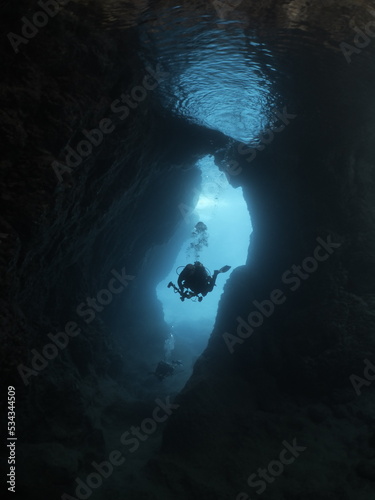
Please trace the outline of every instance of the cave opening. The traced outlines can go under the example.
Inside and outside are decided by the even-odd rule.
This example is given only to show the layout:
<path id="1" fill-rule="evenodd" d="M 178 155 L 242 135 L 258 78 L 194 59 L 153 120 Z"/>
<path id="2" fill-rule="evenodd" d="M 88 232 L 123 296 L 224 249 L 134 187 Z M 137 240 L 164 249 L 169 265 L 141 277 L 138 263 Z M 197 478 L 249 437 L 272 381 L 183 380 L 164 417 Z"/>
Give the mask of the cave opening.
<path id="1" fill-rule="evenodd" d="M 374 404 L 375 344 L 375 184 L 374 13 L 365 2 L 313 2 L 302 0 L 184 2 L 164 1 L 69 1 L 42 26 L 56 1 L 2 2 L 3 31 L 8 40 L 0 46 L 4 70 L 0 95 L 2 131 L 0 245 L 0 320 L 2 340 L 1 377 L 8 392 L 8 447 L 3 447 L 2 462 L 10 465 L 7 483 L 14 484 L 20 498 L 40 497 L 54 499 L 136 500 L 249 499 L 268 488 L 263 498 L 278 500 L 368 500 L 374 498 L 375 464 Z M 218 276 L 216 287 L 200 302 L 180 299 L 167 284 L 178 280 L 177 272 L 198 259 L 211 273 L 228 264 L 232 269 Z M 161 361 L 181 360 L 172 376 L 161 379 L 154 375 Z"/>
<path id="2" fill-rule="evenodd" d="M 166 361 L 180 359 L 188 365 L 185 370 L 187 380 L 194 363 L 206 346 L 210 334 L 214 326 L 220 298 L 224 290 L 224 286 L 234 269 L 245 264 L 248 257 L 249 238 L 252 231 L 251 219 L 241 187 L 234 188 L 229 182 L 225 173 L 219 170 L 215 164 L 213 156 L 202 157 L 196 164 L 201 173 L 201 190 L 195 189 L 195 206 L 184 211 L 181 224 L 188 227 L 188 237 L 182 240 L 182 244 L 168 273 L 156 286 L 157 296 L 163 307 L 164 319 L 170 329 L 170 334 L 165 343 L 165 353 Z M 178 275 L 186 265 L 197 261 L 202 262 L 210 276 L 225 265 L 232 266 L 228 272 L 219 274 L 213 291 L 205 296 L 200 303 L 195 297 L 181 301 L 180 295 L 167 285 L 171 282 L 177 285 Z"/>

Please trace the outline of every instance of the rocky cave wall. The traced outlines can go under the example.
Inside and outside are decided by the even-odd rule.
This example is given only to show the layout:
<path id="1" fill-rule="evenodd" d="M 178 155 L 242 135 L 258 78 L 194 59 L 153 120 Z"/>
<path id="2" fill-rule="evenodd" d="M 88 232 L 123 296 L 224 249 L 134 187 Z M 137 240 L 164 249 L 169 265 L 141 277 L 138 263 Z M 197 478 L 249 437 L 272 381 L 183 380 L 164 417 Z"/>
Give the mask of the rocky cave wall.
<path id="1" fill-rule="evenodd" d="M 363 360 L 374 352 L 373 280 L 374 258 L 373 94 L 367 82 L 373 82 L 372 69 L 354 65 L 362 77 L 337 63 L 337 57 L 324 59 L 327 67 L 332 63 L 331 80 L 325 79 L 312 95 L 308 82 L 318 66 L 316 52 L 310 52 L 303 78 L 292 81 L 286 94 L 297 117 L 251 164 L 219 135 L 187 124 L 163 112 L 151 95 L 123 122 L 111 113 L 111 102 L 143 79 L 145 69 L 137 54 L 137 38 L 134 30 L 103 32 L 96 23 L 104 14 L 99 3 L 89 17 L 86 5 L 74 2 L 15 56 L 5 44 L 1 47 L 5 71 L 1 86 L 3 151 L 2 161 L 2 215 L 1 274 L 5 286 L 1 293 L 2 370 L 5 383 L 14 386 L 18 363 L 31 364 L 31 348 L 45 345 L 47 332 L 58 331 L 74 318 L 77 304 L 106 286 L 113 267 L 136 276 L 143 267 L 149 248 L 168 240 L 180 220 L 179 203 L 190 204 L 200 175 L 191 166 L 198 157 L 211 152 L 223 170 L 228 159 L 237 161 L 243 173 L 228 180 L 243 186 L 254 227 L 248 265 L 236 271 L 227 284 L 209 346 L 197 364 L 193 376 L 178 399 L 179 409 L 171 418 L 164 435 L 162 452 L 150 463 L 141 484 L 134 485 L 133 498 L 234 498 L 234 492 L 245 489 L 248 474 L 278 455 L 282 441 L 295 438 L 307 449 L 291 471 L 279 478 L 279 486 L 267 490 L 267 499 L 370 499 L 374 477 L 373 387 L 357 397 L 348 377 L 353 373 L 363 373 Z M 127 313 L 131 308 L 131 286 L 89 325 L 82 324 L 82 333 L 26 387 L 18 380 L 17 389 L 21 404 L 19 425 L 24 443 L 21 471 L 27 479 L 19 488 L 26 494 L 31 488 L 57 499 L 78 473 L 88 472 L 92 457 L 101 460 L 110 446 L 97 423 L 100 413 L 122 395 L 118 383 L 126 379 L 126 360 L 119 358 L 118 341 L 109 334 L 110 318 L 124 302 Z M 341 245 L 252 335 L 229 352 L 222 333 L 236 333 L 239 315 L 246 321 L 254 301 L 268 299 L 272 290 L 282 287 L 281 274 L 313 253 L 319 237 L 326 240 L 329 235 Z M 78 145 L 82 129 L 92 129 L 105 117 L 113 119 L 117 129 L 70 175 L 59 184 L 50 163 L 64 158 L 64 147 Z M 26 0 L 14 6 L 7 2 L 5 33 L 33 8 Z M 124 343 L 131 346 L 134 335 L 125 316 L 121 321 Z M 154 307 L 160 326 L 154 343 L 161 350 L 164 332 L 158 304 Z M 107 401 L 104 396 L 101 380 L 113 380 Z M 288 71 L 302 61 L 288 54 Z M 158 208 L 158 217 L 150 217 L 149 204 Z M 346 91 L 339 86 L 340 78 L 345 78 Z M 118 419 L 126 412 L 126 397 Z M 37 476 L 42 466 L 47 476 Z"/>
<path id="2" fill-rule="evenodd" d="M 224 143 L 219 134 L 193 127 L 162 112 L 151 91 L 124 120 L 112 107 L 114 101 L 140 84 L 148 73 L 137 54 L 137 38 L 131 28 L 124 32 L 99 30 L 96 22 L 104 16 L 100 6 L 89 14 L 83 4 L 73 3 L 15 55 L 7 41 L 1 46 L 5 71 L 1 87 L 3 153 L 1 161 L 1 231 L 6 237 L 1 243 L 1 277 L 4 285 L 1 292 L 2 378 L 5 384 L 17 386 L 19 454 L 20 493 L 27 495 L 31 489 L 58 498 L 95 455 L 99 459 L 108 445 L 93 407 L 108 406 L 114 401 L 133 401 L 134 361 L 129 356 L 147 343 L 161 358 L 166 331 L 161 309 L 155 295 L 155 276 L 145 291 L 149 316 L 141 328 L 136 323 L 140 312 L 127 307 L 128 317 L 119 318 L 121 335 L 111 328 L 132 296 L 131 287 L 153 246 L 163 244 L 171 238 L 182 219 L 179 204 L 191 205 L 200 181 L 200 172 L 193 167 L 199 157 L 210 152 L 213 142 Z M 109 285 L 113 269 L 121 274 L 123 268 L 129 277 L 129 286 L 89 323 L 77 315 L 77 306 Z M 76 151 L 84 137 L 83 130 L 97 129 L 104 118 L 112 121 L 111 131 L 78 166 L 66 168 L 67 146 Z M 35 361 L 51 338 L 46 335 L 64 331 L 68 322 L 76 322 L 81 332 L 49 362 Z M 22 2 L 16 7 L 6 5 L 2 31 L 16 30 L 23 13 L 32 14 L 35 6 L 30 2 Z M 56 161 L 60 163 L 58 176 L 51 165 Z M 106 379 L 113 381 L 104 389 L 99 384 Z"/>
<path id="3" fill-rule="evenodd" d="M 303 59 L 291 51 L 280 65 L 280 72 L 287 66 L 291 78 L 286 100 L 288 112 L 292 117 L 282 131 L 260 151 L 238 150 L 238 144 L 216 154 L 216 162 L 223 170 L 230 161 L 237 174 L 229 176 L 231 183 L 243 186 L 253 225 L 247 266 L 235 270 L 226 286 L 209 344 L 187 385 L 176 400 L 180 406 L 172 416 L 163 437 L 163 451 L 148 467 L 151 488 L 160 487 L 164 498 L 235 498 L 247 500 L 256 494 L 257 471 L 277 459 L 286 441 L 296 440 L 303 451 L 293 465 L 263 482 L 267 491 L 262 495 L 268 499 L 374 499 L 373 484 L 375 477 L 374 420 L 374 388 L 367 380 L 358 392 L 352 382 L 353 373 L 363 378 L 367 359 L 374 363 L 374 199 L 374 144 L 373 93 L 370 87 L 374 77 L 372 67 L 359 65 L 349 70 L 335 54 L 323 53 L 318 59 L 314 49 L 305 48 Z M 324 261 L 311 260 L 322 241 L 334 243 Z M 291 282 L 293 264 L 301 266 L 309 258 L 310 271 Z M 280 303 L 271 307 L 269 299 L 276 289 Z M 264 314 L 260 314 L 253 301 L 263 302 Z M 247 482 L 251 473 L 255 473 L 252 484 Z"/>

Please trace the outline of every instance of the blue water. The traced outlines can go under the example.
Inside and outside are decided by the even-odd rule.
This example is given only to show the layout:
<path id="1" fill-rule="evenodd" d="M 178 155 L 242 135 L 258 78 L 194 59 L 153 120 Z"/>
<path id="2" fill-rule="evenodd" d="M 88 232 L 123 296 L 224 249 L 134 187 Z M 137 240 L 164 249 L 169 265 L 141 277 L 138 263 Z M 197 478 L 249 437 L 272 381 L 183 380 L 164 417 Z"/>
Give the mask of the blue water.
<path id="1" fill-rule="evenodd" d="M 215 165 L 212 157 L 205 157 L 197 164 L 202 173 L 202 188 L 194 211 L 185 217 L 182 223 L 189 225 L 192 234 L 195 225 L 199 220 L 207 226 L 207 244 L 198 249 L 198 253 L 188 248 L 196 239 L 192 237 L 184 243 L 169 275 L 164 278 L 157 286 L 157 295 L 163 306 L 165 321 L 171 325 L 177 325 L 182 322 L 199 322 L 202 326 L 202 335 L 208 336 L 214 324 L 219 300 L 226 282 L 235 268 L 246 263 L 249 244 L 249 239 L 252 229 L 249 213 L 240 188 L 233 188 L 229 183 L 225 175 Z M 232 266 L 231 270 L 224 274 L 219 274 L 214 290 L 205 297 L 201 302 L 190 300 L 181 301 L 178 294 L 175 294 L 171 288 L 167 289 L 167 284 L 171 281 L 177 284 L 177 276 L 176 269 L 180 267 L 179 272 L 187 263 L 192 263 L 196 260 L 200 260 L 211 272 L 225 265 Z"/>
<path id="2" fill-rule="evenodd" d="M 197 123 L 222 132 L 233 139 L 245 142 L 252 141 L 269 123 L 271 109 L 280 105 L 281 96 L 275 91 L 274 80 L 277 74 L 272 54 L 265 44 L 261 44 L 255 35 L 245 31 L 242 21 L 225 22 L 214 15 L 203 15 L 189 11 L 188 7 L 178 6 L 158 13 L 158 24 L 146 23 L 142 39 L 145 58 L 149 53 L 149 61 L 157 61 L 169 74 L 158 90 L 163 106 L 177 114 Z"/>
<path id="3" fill-rule="evenodd" d="M 140 39 L 145 66 L 158 64 L 167 75 L 155 91 L 161 105 L 174 114 L 192 122 L 223 133 L 229 138 L 246 143 L 255 143 L 272 119 L 272 110 L 286 104 L 275 82 L 279 73 L 272 51 L 243 20 L 242 13 L 234 8 L 230 15 L 222 15 L 210 7 L 205 14 L 206 7 L 203 3 L 198 9 L 191 9 L 189 5 L 157 8 L 157 12 L 144 14 L 144 23 L 139 29 Z M 175 327 L 175 331 L 189 340 L 195 335 L 200 335 L 207 339 L 214 324 L 219 301 L 225 284 L 236 267 L 245 264 L 248 258 L 249 239 L 252 230 L 250 216 L 240 188 L 232 188 L 224 175 L 215 165 L 212 158 L 206 157 L 198 165 L 202 172 L 202 190 L 193 213 L 183 219 L 192 233 L 197 222 L 202 221 L 207 225 L 208 245 L 201 248 L 199 256 L 187 252 L 192 240 L 186 241 L 182 247 L 170 274 L 157 285 L 157 295 L 163 306 L 165 321 Z M 211 273 L 225 265 L 233 266 L 229 272 L 218 276 L 217 285 L 200 303 L 189 300 L 181 302 L 179 296 L 166 286 L 171 281 L 177 285 L 178 276 L 176 269 L 182 270 L 185 265 L 199 259 Z"/>

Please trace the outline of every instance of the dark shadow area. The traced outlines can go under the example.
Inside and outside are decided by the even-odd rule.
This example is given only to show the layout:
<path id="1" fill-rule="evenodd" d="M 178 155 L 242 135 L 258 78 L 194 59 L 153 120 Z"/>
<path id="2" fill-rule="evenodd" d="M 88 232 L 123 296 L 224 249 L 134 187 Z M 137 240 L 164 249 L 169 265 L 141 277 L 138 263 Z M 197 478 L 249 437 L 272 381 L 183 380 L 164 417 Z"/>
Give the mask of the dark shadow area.
<path id="1" fill-rule="evenodd" d="M 375 123 L 374 11 L 367 3 L 287 1 L 176 3 L 172 0 L 134 3 L 70 1 L 57 12 L 55 2 L 2 2 L 1 29 L 2 80 L 0 85 L 2 153 L 0 164 L 0 296 L 2 411 L 7 418 L 1 455 L 10 478 L 3 491 L 21 498 L 167 500 L 171 499 L 248 500 L 261 493 L 266 500 L 372 500 L 375 476 L 374 403 L 375 260 L 374 193 Z M 232 186 L 241 186 L 253 225 L 247 262 L 233 271 L 221 297 L 215 324 L 208 341 L 200 334 L 205 325 L 195 319 L 174 325 L 174 354 L 183 364 L 162 382 L 151 373 L 165 354 L 165 343 L 171 332 L 154 289 L 168 273 L 187 235 L 180 206 L 194 206 L 202 180 L 196 161 L 211 154 Z"/>

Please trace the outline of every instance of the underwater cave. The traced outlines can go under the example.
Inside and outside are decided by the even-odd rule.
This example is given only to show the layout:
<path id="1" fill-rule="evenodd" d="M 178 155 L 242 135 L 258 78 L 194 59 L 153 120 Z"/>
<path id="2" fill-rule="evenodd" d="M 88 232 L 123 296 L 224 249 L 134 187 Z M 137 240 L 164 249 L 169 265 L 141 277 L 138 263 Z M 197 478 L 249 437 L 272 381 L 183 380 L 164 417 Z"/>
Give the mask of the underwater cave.
<path id="1" fill-rule="evenodd" d="M 266 500 L 375 500 L 375 289 L 375 9 L 369 1 L 231 0 L 201 2 L 90 0 L 19 0 L 16 5 L 7 0 L 1 4 L 2 45 L 1 112 L 0 313 L 4 427 L 2 454 L 4 491 L 19 498 L 141 500 L 249 500 L 261 495 Z"/>

